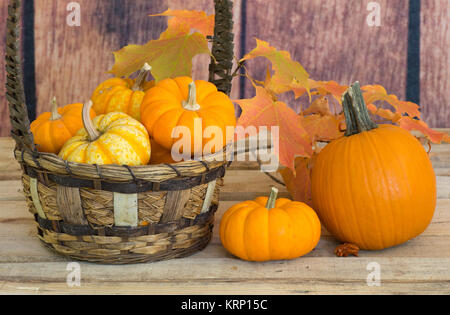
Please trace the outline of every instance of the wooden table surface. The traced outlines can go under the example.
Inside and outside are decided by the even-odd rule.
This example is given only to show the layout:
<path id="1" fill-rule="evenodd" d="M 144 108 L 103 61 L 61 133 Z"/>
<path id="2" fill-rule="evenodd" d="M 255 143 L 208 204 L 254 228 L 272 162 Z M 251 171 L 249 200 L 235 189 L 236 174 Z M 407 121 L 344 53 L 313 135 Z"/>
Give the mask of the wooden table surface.
<path id="1" fill-rule="evenodd" d="M 0 138 L 0 294 L 231 294 L 264 295 L 271 294 L 450 294 L 450 145 L 433 145 L 431 157 L 437 175 L 438 191 L 438 202 L 433 222 L 422 235 L 400 246 L 380 251 L 360 251 L 360 257 L 337 258 L 333 252 L 338 242 L 325 231 L 316 249 L 306 256 L 290 261 L 280 261 L 256 263 L 242 261 L 228 254 L 222 246 L 218 234 L 219 221 L 225 211 L 239 201 L 251 199 L 257 196 L 266 194 L 274 183 L 251 163 L 234 163 L 226 175 L 212 240 L 206 249 L 187 258 L 145 264 L 118 266 L 109 266 L 86 263 L 80 263 L 81 286 L 69 287 L 66 281 L 71 271 L 66 270 L 70 261 L 49 251 L 43 247 L 35 235 L 36 229 L 32 215 L 27 210 L 20 181 L 21 171 L 12 154 L 14 143 L 10 138 Z M 380 286 L 369 286 L 367 280 L 372 272 L 373 263 L 379 264 Z M 283 196 L 289 195 L 283 187 L 279 187 Z"/>

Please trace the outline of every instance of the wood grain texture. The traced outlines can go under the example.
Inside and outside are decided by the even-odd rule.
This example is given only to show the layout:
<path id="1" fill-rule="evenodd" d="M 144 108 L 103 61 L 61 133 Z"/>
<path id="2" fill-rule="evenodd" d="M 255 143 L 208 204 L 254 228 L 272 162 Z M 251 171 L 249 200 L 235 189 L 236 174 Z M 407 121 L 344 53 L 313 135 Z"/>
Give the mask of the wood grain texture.
<path id="1" fill-rule="evenodd" d="M 88 222 L 85 217 L 81 203 L 80 190 L 79 188 L 72 187 L 68 187 L 57 185 L 57 202 L 59 210 L 64 222 L 72 224 L 81 225 L 88 225 Z"/>
<path id="2" fill-rule="evenodd" d="M 450 127 L 450 26 L 450 1 L 446 0 L 435 0 L 431 1 L 422 1 L 421 18 L 421 101 L 423 116 L 424 120 L 431 126 L 436 128 Z"/>
<path id="3" fill-rule="evenodd" d="M 175 221 L 181 218 L 184 209 L 189 199 L 191 191 L 189 190 L 179 190 L 173 191 L 168 192 L 166 197 L 166 201 L 163 214 L 160 222 L 163 223 Z"/>
<path id="4" fill-rule="evenodd" d="M 255 37 L 267 41 L 276 48 L 288 51 L 293 59 L 300 62 L 315 80 L 334 80 L 342 84 L 348 84 L 357 80 L 363 84 L 381 84 L 391 93 L 397 94 L 402 100 L 405 96 L 407 52 L 408 18 L 408 0 L 391 1 L 385 0 L 376 1 L 381 4 L 381 27 L 369 27 L 366 20 L 370 12 L 366 10 L 369 1 L 354 0 L 306 1 L 289 0 L 281 1 L 247 0 L 247 52 L 256 47 Z M 249 63 L 250 74 L 258 79 L 265 79 L 266 61 L 255 60 Z M 253 97 L 255 91 L 247 81 L 245 97 Z M 286 98 L 291 107 L 298 109 L 298 104 L 293 104 L 293 97 Z"/>
<path id="5" fill-rule="evenodd" d="M 166 26 L 165 19 L 161 17 L 149 18 L 148 14 L 165 10 L 164 3 L 159 1 L 133 0 L 104 0 L 96 1 L 82 0 L 78 1 L 81 8 L 81 26 L 68 26 L 66 22 L 68 13 L 65 1 L 45 0 L 35 0 L 35 37 L 37 97 L 38 101 L 37 114 L 49 110 L 49 100 L 55 95 L 59 104 L 63 105 L 78 102 L 85 103 L 90 97 L 96 86 L 112 75 L 105 73 L 113 66 L 114 60 L 112 52 L 118 50 L 127 43 L 142 44 L 151 39 L 155 39 Z"/>

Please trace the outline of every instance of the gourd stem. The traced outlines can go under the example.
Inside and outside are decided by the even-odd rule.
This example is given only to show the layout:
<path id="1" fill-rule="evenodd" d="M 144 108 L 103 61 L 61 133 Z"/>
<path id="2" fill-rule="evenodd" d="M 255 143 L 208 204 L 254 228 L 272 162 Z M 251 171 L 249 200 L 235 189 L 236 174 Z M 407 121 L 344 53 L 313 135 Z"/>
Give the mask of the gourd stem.
<path id="1" fill-rule="evenodd" d="M 56 97 L 53 97 L 52 101 L 51 99 L 51 116 L 50 120 L 54 121 L 55 120 L 61 119 L 62 116 L 58 113 L 58 107 L 56 101 Z"/>
<path id="2" fill-rule="evenodd" d="M 194 81 L 189 84 L 189 90 L 188 99 L 187 101 L 183 101 L 183 108 L 187 110 L 196 111 L 200 109 L 200 105 L 197 103 L 196 88 L 195 83 Z"/>
<path id="3" fill-rule="evenodd" d="M 344 94 L 342 100 L 343 108 L 346 121 L 347 129 L 345 135 L 346 137 L 361 133 L 364 131 L 369 131 L 378 128 L 378 125 L 371 120 L 367 107 L 362 94 L 359 82 L 355 82 Z"/>
<path id="4" fill-rule="evenodd" d="M 146 63 L 144 65 L 139 72 L 139 73 L 136 79 L 135 83 L 132 88 L 133 91 L 141 91 L 143 90 L 142 86 L 151 70 L 152 69 L 150 65 Z"/>
<path id="5" fill-rule="evenodd" d="M 269 210 L 274 208 L 275 207 L 276 199 L 277 201 L 278 189 L 276 187 L 272 187 L 266 206 L 267 209 Z"/>
<path id="6" fill-rule="evenodd" d="M 90 117 L 90 111 L 93 104 L 92 101 L 87 102 L 89 103 L 84 104 L 82 112 L 82 118 L 84 127 L 87 133 L 88 133 L 89 139 L 91 142 L 94 141 L 100 137 L 100 133 L 98 131 L 94 126 Z"/>

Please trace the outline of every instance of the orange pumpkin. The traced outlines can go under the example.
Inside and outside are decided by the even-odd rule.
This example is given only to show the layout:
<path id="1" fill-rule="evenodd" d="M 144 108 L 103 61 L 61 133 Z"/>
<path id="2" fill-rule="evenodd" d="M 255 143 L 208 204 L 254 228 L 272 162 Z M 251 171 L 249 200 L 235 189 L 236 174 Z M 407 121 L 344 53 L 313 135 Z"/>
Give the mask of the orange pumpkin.
<path id="1" fill-rule="evenodd" d="M 244 260 L 253 261 L 286 260 L 300 257 L 312 251 L 318 244 L 321 233 L 321 225 L 319 219 L 313 209 L 303 203 L 293 201 L 283 198 L 276 200 L 277 189 L 273 188 L 269 197 L 259 197 L 252 201 L 247 201 L 237 204 L 229 209 L 223 216 L 220 225 L 220 236 L 223 246 L 232 254 Z"/>
<path id="2" fill-rule="evenodd" d="M 159 145 L 159 144 L 152 139 L 150 139 L 151 143 L 152 154 L 151 155 L 150 164 L 172 164 L 177 162 L 172 159 L 171 151 L 168 150 Z"/>
<path id="3" fill-rule="evenodd" d="M 43 152 L 58 154 L 65 142 L 75 135 L 83 126 L 82 117 L 81 118 L 82 112 L 83 104 L 79 103 L 67 105 L 61 108 L 58 108 L 55 97 L 53 98 L 51 112 L 45 112 L 38 116 L 38 118 L 31 123 L 30 128 L 34 136 L 34 140 L 38 151 Z M 95 117 L 95 111 L 90 111 L 91 118 Z"/>
<path id="4" fill-rule="evenodd" d="M 173 79 L 165 79 L 158 83 L 146 93 L 141 106 L 141 121 L 146 127 L 150 135 L 156 142 L 167 150 L 171 150 L 173 145 L 183 137 L 172 137 L 175 127 L 184 127 L 190 131 L 190 154 L 201 154 L 206 144 L 217 137 L 215 133 L 212 137 L 203 132 L 209 127 L 215 128 L 221 132 L 219 136 L 221 143 L 212 147 L 209 153 L 214 153 L 222 149 L 227 143 L 227 126 L 232 127 L 233 135 L 236 122 L 234 105 L 226 94 L 219 92 L 214 84 L 206 81 L 198 80 L 194 82 L 191 77 L 180 77 Z M 183 154 L 187 152 L 186 148 L 181 147 L 179 152 Z M 200 120 L 202 125 L 197 125 Z"/>
<path id="5" fill-rule="evenodd" d="M 377 125 L 371 121 L 358 82 L 344 94 L 343 103 L 347 126 L 346 136 L 328 144 L 317 157 L 312 173 L 312 194 L 314 207 L 326 229 L 342 242 L 356 244 L 360 249 L 377 250 L 401 244 L 421 234 L 427 227 L 432 219 L 436 204 L 436 180 L 432 165 L 424 149 L 418 140 L 405 130 L 393 125 Z"/>
<path id="6" fill-rule="evenodd" d="M 147 81 L 145 80 L 152 68 L 146 63 L 135 80 L 118 78 L 112 78 L 105 81 L 98 86 L 93 93 L 91 99 L 93 103 L 93 108 L 97 115 L 113 112 L 122 112 L 127 114 L 137 120 L 140 120 L 140 107 L 146 91 L 154 86 L 154 81 Z"/>

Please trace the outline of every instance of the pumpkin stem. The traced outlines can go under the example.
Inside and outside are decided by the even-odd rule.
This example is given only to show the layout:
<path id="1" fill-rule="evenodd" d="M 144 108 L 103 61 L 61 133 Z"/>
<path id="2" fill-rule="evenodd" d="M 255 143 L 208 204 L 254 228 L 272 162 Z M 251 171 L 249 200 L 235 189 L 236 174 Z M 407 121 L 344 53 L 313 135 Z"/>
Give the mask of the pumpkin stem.
<path id="1" fill-rule="evenodd" d="M 58 113 L 58 107 L 56 101 L 56 97 L 53 97 L 52 101 L 51 99 L 51 116 L 50 120 L 54 121 L 55 120 L 61 119 L 62 116 Z"/>
<path id="2" fill-rule="evenodd" d="M 195 83 L 194 81 L 189 84 L 189 92 L 188 99 L 187 101 L 183 101 L 183 108 L 187 110 L 196 111 L 200 110 L 200 106 L 197 102 L 196 89 Z"/>
<path id="3" fill-rule="evenodd" d="M 279 192 L 277 188 L 276 187 L 272 187 L 266 206 L 267 209 L 269 210 L 275 207 L 275 205 L 277 198 L 278 192 Z"/>
<path id="4" fill-rule="evenodd" d="M 135 83 L 132 88 L 133 91 L 141 91 L 143 90 L 142 86 L 146 79 L 152 68 L 148 63 L 145 63 L 144 65 L 139 72 L 139 73 L 136 79 Z"/>
<path id="5" fill-rule="evenodd" d="M 364 131 L 369 131 L 378 128 L 378 125 L 371 120 L 368 110 L 361 91 L 359 82 L 355 82 L 344 94 L 342 99 L 343 107 L 346 121 L 347 129 L 345 135 L 346 137 L 361 133 Z"/>
<path id="6" fill-rule="evenodd" d="M 94 126 L 92 121 L 90 117 L 90 111 L 93 105 L 92 101 L 87 102 L 89 103 L 84 104 L 82 112 L 82 118 L 84 127 L 87 133 L 88 133 L 89 139 L 91 142 L 94 141 L 100 137 L 100 133 L 98 131 Z"/>

